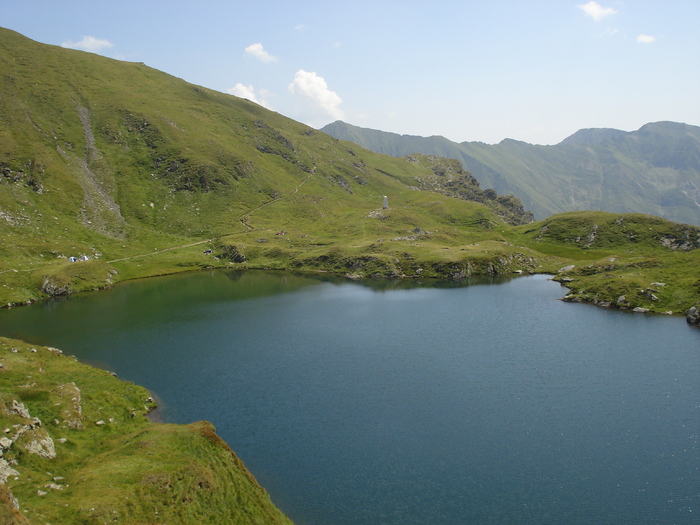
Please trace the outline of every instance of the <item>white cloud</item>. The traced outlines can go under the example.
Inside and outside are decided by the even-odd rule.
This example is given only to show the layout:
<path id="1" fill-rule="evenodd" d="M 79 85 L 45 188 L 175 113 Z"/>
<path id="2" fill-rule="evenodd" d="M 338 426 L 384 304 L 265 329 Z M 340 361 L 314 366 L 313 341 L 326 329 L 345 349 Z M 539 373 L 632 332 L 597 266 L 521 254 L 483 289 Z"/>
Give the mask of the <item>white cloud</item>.
<path id="1" fill-rule="evenodd" d="M 307 27 L 303 24 L 299 24 L 295 26 L 294 29 L 300 32 L 304 31 L 306 28 Z"/>
<path id="2" fill-rule="evenodd" d="M 271 55 L 266 51 L 264 49 L 262 43 L 254 43 L 245 48 L 246 53 L 255 57 L 263 62 L 272 62 L 277 60 L 277 58 Z"/>
<path id="3" fill-rule="evenodd" d="M 268 109 L 272 109 L 267 100 L 271 93 L 265 89 L 260 90 L 260 98 L 256 95 L 254 87 L 251 85 L 246 86 L 241 83 L 237 83 L 234 87 L 225 90 L 230 94 L 238 97 L 247 99 Z"/>
<path id="4" fill-rule="evenodd" d="M 110 48 L 114 46 L 114 44 L 104 39 L 99 39 L 92 36 L 84 36 L 81 41 L 76 42 L 66 41 L 61 44 L 62 47 L 66 48 L 82 50 L 94 53 L 98 53 L 104 49 Z"/>
<path id="5" fill-rule="evenodd" d="M 344 112 L 340 107 L 342 100 L 340 96 L 335 92 L 329 89 L 325 80 L 314 72 L 308 72 L 302 69 L 296 72 L 293 82 L 288 86 L 289 90 L 292 94 L 303 96 L 317 108 L 321 109 L 325 113 L 335 119 L 344 119 Z"/>
<path id="6" fill-rule="evenodd" d="M 589 1 L 588 3 L 576 6 L 584 11 L 585 15 L 592 17 L 596 22 L 607 16 L 617 13 L 617 11 L 610 7 L 604 7 L 594 1 Z"/>
<path id="7" fill-rule="evenodd" d="M 657 38 L 651 35 L 641 34 L 636 38 L 637 42 L 647 44 L 655 42 L 656 39 Z"/>
<path id="8" fill-rule="evenodd" d="M 227 91 L 228 93 L 241 98 L 245 98 L 253 102 L 258 103 L 257 97 L 255 93 L 254 89 L 252 85 L 246 86 L 241 83 L 237 83 L 234 87 L 228 89 Z"/>

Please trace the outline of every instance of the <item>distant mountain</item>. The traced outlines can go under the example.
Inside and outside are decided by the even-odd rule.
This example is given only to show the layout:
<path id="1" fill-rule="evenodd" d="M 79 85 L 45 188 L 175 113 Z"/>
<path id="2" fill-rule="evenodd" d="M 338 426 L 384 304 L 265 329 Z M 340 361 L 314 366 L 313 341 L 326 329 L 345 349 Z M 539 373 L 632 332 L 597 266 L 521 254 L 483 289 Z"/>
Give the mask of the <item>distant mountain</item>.
<path id="1" fill-rule="evenodd" d="M 509 139 L 493 145 L 477 142 L 456 143 L 440 136 L 425 137 L 402 135 L 363 128 L 337 121 L 320 130 L 339 139 L 351 141 L 376 152 L 399 156 L 417 153 L 438 155 L 459 160 L 484 188 L 491 187 L 501 194 L 513 194 L 539 219 L 564 211 L 597 210 L 622 213 L 633 212 L 652 214 L 678 222 L 700 225 L 700 127 L 671 122 L 649 123 L 636 131 L 628 132 L 612 129 L 582 129 L 555 146 L 540 146 Z"/>

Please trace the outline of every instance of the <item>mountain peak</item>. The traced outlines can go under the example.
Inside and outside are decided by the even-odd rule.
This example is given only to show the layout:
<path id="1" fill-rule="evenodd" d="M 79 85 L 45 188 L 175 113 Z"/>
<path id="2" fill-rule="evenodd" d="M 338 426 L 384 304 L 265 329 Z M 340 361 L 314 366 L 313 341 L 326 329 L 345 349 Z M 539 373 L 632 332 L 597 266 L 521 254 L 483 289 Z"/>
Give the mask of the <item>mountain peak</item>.
<path id="1" fill-rule="evenodd" d="M 585 128 L 576 132 L 562 141 L 559 145 L 598 145 L 607 141 L 627 134 L 627 132 L 611 128 Z"/>
<path id="2" fill-rule="evenodd" d="M 351 141 L 378 152 L 396 156 L 419 153 L 457 159 L 485 188 L 494 188 L 500 195 L 515 194 L 539 219 L 558 212 L 587 209 L 597 209 L 613 212 L 637 212 L 659 215 L 678 222 L 700 225 L 700 127 L 674 122 L 650 122 L 634 132 L 607 128 L 581 129 L 558 144 L 549 146 L 535 145 L 512 139 L 505 139 L 495 145 L 473 142 L 453 143 L 444 138 L 402 136 L 346 125 L 346 129 L 352 129 L 352 134 L 324 128 L 331 135 Z"/>

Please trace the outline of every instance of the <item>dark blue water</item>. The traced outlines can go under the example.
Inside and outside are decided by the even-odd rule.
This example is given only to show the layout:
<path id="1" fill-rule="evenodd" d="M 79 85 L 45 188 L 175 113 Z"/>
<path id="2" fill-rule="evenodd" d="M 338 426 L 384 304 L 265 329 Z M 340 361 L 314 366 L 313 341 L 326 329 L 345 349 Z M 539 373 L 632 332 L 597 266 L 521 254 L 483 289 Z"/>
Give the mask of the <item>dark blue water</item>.
<path id="1" fill-rule="evenodd" d="M 58 347 L 84 361 L 98 364 L 153 390 L 165 405 L 161 416 L 175 423 L 208 418 L 272 496 L 274 502 L 299 524 L 611 523 L 699 523 L 700 515 L 700 331 L 687 326 L 683 319 L 622 313 L 556 301 L 566 291 L 541 276 L 520 278 L 498 284 L 440 287 L 334 282 L 276 273 L 236 273 L 214 272 L 128 283 L 111 291 L 0 312 L 0 333 Z"/>

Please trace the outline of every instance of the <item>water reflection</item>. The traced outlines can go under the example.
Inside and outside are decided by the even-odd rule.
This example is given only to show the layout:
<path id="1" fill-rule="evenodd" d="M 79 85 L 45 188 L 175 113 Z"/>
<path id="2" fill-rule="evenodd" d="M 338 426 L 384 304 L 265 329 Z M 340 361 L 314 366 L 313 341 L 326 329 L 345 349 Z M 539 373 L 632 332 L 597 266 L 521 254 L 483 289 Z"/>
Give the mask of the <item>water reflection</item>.
<path id="1" fill-rule="evenodd" d="M 328 275 L 310 276 L 285 272 L 227 271 L 185 275 L 127 283 L 112 290 L 0 312 L 0 333 L 56 346 L 87 361 L 96 362 L 156 392 L 164 402 L 163 417 L 170 422 L 210 419 L 284 511 L 300 523 L 334 524 L 507 522 L 522 523 L 691 523 L 698 512 L 700 455 L 697 401 L 700 397 L 698 334 L 679 319 L 633 315 L 558 301 L 564 291 L 545 277 L 473 279 L 464 282 L 352 281 Z"/>

